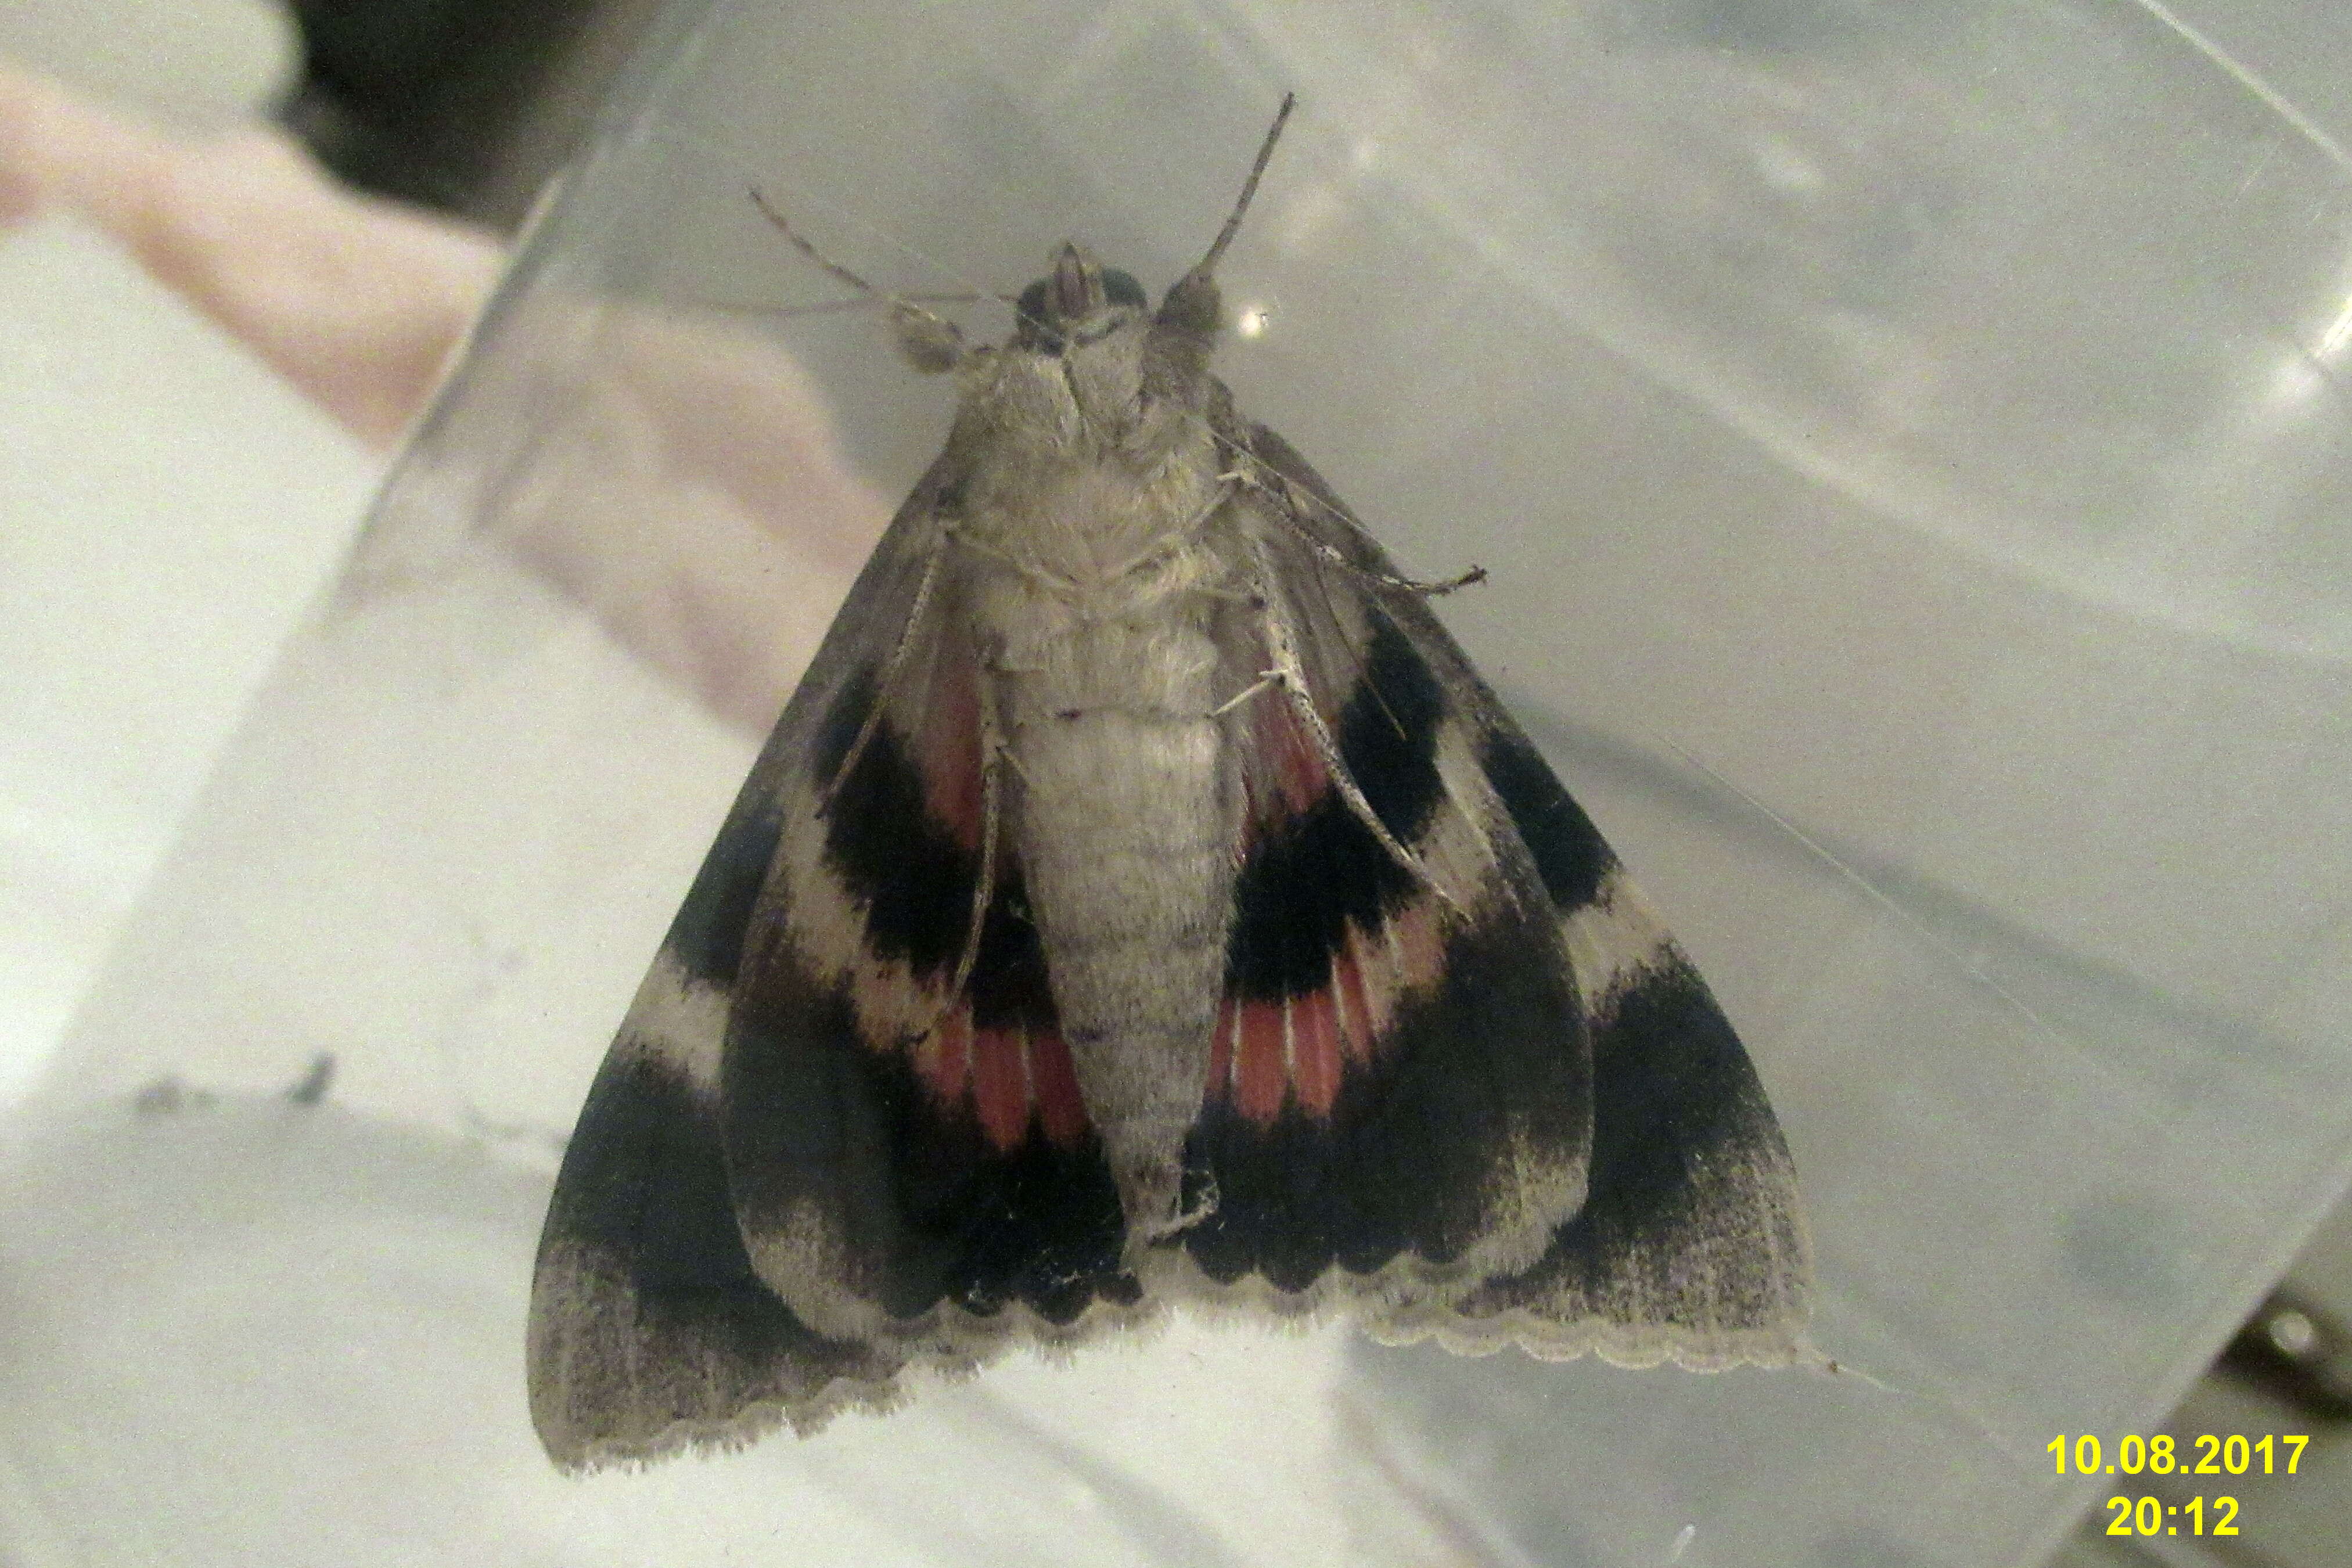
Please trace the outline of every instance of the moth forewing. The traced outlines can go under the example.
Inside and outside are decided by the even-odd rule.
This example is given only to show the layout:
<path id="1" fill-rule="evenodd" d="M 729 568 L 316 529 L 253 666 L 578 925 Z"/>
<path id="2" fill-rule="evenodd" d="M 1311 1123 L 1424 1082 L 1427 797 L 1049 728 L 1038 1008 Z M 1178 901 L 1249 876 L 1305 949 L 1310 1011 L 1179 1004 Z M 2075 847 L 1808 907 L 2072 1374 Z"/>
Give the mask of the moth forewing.
<path id="1" fill-rule="evenodd" d="M 1735 1035 L 1594 831 L 1426 606 L 1434 585 L 1405 579 L 1334 493 L 1278 436 L 1241 417 L 1208 366 L 1222 313 L 1215 278 L 1291 107 L 1287 99 L 1219 237 L 1152 310 L 1135 279 L 1066 242 L 1019 299 L 1007 341 L 978 349 L 927 307 L 882 296 L 908 363 L 957 374 L 960 405 L 944 450 L 878 547 L 738 799 L 593 1090 L 551 1202 L 533 1298 L 530 1364 L 535 1420 L 560 1463 L 649 1456 L 891 1403 L 905 1368 L 962 1371 L 1016 1343 L 1074 1343 L 1191 1302 L 1289 1316 L 1349 1305 L 1381 1337 L 1711 1366 L 1797 1353 L 1810 1267 L 1784 1145 Z"/>

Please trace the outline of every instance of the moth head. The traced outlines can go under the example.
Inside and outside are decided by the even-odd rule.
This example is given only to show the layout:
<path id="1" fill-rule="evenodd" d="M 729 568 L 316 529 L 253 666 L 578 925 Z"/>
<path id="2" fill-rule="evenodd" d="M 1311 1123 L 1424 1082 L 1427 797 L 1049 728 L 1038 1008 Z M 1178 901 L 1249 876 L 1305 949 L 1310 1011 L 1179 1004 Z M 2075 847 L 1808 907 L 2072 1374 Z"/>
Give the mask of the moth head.
<path id="1" fill-rule="evenodd" d="M 1222 300 L 1213 276 L 1217 264 L 1237 231 L 1295 100 L 1286 94 L 1233 209 L 1203 258 L 1171 288 L 1154 313 L 1139 281 L 1127 271 L 1104 266 L 1076 243 L 1064 242 L 1049 259 L 1047 275 L 1031 282 L 1015 301 L 1016 323 L 1012 340 L 987 358 L 993 397 L 1013 405 L 1027 404 L 1043 416 L 1038 427 L 1081 432 L 1085 439 L 1126 445 L 1158 440 L 1202 413 L 1222 392 L 1207 370 L 1222 324 Z M 901 343 L 919 363 L 946 368 L 961 362 L 960 342 L 926 357 L 929 342 L 911 342 L 902 328 Z"/>
<path id="2" fill-rule="evenodd" d="M 1034 353 L 1064 355 L 1108 340 L 1123 329 L 1135 327 L 1146 320 L 1146 299 L 1139 280 L 1123 269 L 1104 267 L 1090 254 L 1074 243 L 1065 242 L 1049 260 L 1050 272 L 1027 285 L 1017 300 L 1015 341 L 1020 348 Z"/>
<path id="3" fill-rule="evenodd" d="M 1139 282 L 1128 271 L 1104 266 L 1081 247 L 1065 242 L 1049 259 L 1049 272 L 1024 289 L 1015 305 L 1016 325 L 994 384 L 1000 396 L 1017 384 L 1061 413 L 1048 420 L 1053 428 L 1082 433 L 1083 440 L 1124 445 L 1152 440 L 1167 427 L 1163 413 L 1174 384 L 1165 369 L 1160 331 Z"/>

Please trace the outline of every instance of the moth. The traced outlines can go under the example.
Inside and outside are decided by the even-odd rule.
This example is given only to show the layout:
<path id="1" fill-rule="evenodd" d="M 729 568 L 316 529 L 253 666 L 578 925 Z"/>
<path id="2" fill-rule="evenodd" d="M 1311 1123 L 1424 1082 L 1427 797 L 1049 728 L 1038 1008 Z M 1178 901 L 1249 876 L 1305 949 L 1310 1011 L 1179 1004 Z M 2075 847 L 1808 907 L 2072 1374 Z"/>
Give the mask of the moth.
<path id="1" fill-rule="evenodd" d="M 1277 434 L 1244 417 L 1208 365 L 1223 316 L 1215 279 L 1292 108 L 1286 98 L 1215 243 L 1152 309 L 1137 279 L 1066 242 L 1018 300 L 1011 339 L 978 348 L 933 311 L 810 256 L 888 305 L 900 348 L 918 369 L 955 374 L 961 399 L 945 447 L 891 523 L 743 786 L 618 1032 L 570 1142 L 541 1241 L 527 1342 L 530 1410 L 548 1453 L 565 1468 L 650 1458 L 892 1405 L 909 1370 L 958 1374 L 1022 1344 L 1058 1349 L 1146 1324 L 1178 1302 L 1291 1320 L 1343 1309 L 1380 1340 L 1706 1369 L 1795 1359 L 1808 1307 L 1809 1252 L 1787 1149 L 1758 1079 L 1725 1016 L 1596 830 L 1428 608 L 1437 585 L 1406 580 L 1337 495 Z"/>

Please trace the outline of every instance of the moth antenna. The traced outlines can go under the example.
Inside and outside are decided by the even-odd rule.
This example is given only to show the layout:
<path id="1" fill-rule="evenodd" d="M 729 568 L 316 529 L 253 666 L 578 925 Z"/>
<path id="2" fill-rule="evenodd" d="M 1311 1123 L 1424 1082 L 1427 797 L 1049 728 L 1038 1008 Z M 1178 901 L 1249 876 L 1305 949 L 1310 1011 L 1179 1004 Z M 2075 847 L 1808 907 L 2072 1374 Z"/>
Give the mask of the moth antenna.
<path id="1" fill-rule="evenodd" d="M 1203 258 L 1192 271 L 1192 278 L 1210 275 L 1236 234 L 1270 160 L 1278 139 L 1296 104 L 1296 92 L 1286 92 L 1230 215 Z"/>
<path id="2" fill-rule="evenodd" d="M 1277 500 L 1285 521 L 1314 551 L 1359 579 L 1388 589 L 1427 596 L 1442 595 L 1486 580 L 1486 569 L 1475 564 L 1456 577 L 1435 581 L 1417 580 L 1365 567 L 1309 531 L 1301 520 L 1302 496 L 1287 477 L 1275 472 L 1271 486 L 1263 476 L 1266 466 L 1252 452 L 1212 426 L 1211 435 L 1244 466 L 1220 478 L 1247 485 Z M 1295 92 L 1286 92 L 1230 215 L 1204 257 L 1171 294 L 1171 307 L 1163 307 L 1163 321 L 1187 285 L 1203 286 L 1239 229 L 1297 100 Z M 1305 497 L 1357 535 L 1365 535 L 1361 525 L 1344 511 L 1310 494 Z"/>
<path id="3" fill-rule="evenodd" d="M 749 195 L 757 210 L 805 258 L 870 300 L 889 306 L 902 354 L 919 372 L 932 374 L 952 368 L 962 357 L 961 333 L 954 324 L 919 303 L 920 296 L 895 294 L 877 288 L 854 271 L 826 257 L 793 227 L 787 217 L 755 186 Z"/>
<path id="4" fill-rule="evenodd" d="M 828 300 L 793 306 L 778 306 L 762 302 L 717 301 L 698 307 L 711 311 L 783 320 L 805 316 L 870 308 L 899 300 L 918 304 L 966 304 L 1001 299 L 1002 296 L 975 291 L 957 293 L 921 293 L 887 297 L 873 293 L 854 299 Z"/>
<path id="5" fill-rule="evenodd" d="M 751 200 L 764 217 L 801 253 L 829 274 L 866 296 L 880 298 L 886 297 L 885 292 L 845 267 L 829 258 L 793 228 L 783 214 L 768 200 L 760 189 L 754 187 L 750 190 Z"/>

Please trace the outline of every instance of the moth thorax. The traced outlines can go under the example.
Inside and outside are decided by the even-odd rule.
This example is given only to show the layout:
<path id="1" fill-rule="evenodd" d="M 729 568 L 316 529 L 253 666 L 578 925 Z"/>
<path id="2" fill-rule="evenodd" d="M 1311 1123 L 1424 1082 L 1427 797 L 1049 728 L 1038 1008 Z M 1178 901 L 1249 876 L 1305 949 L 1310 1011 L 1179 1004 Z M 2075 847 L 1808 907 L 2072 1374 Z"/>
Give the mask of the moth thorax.
<path id="1" fill-rule="evenodd" d="M 1010 643 L 1035 645 L 1108 620 L 1164 616 L 1173 623 L 1200 624 L 1206 611 L 1180 596 L 1197 589 L 1213 595 L 1232 590 L 1233 563 L 1204 535 L 1220 491 L 1188 461 L 1160 461 L 1138 469 L 1117 464 L 1034 464 L 1023 470 L 992 473 L 974 485 L 960 537 L 985 558 L 975 575 L 982 583 L 982 617 Z"/>

